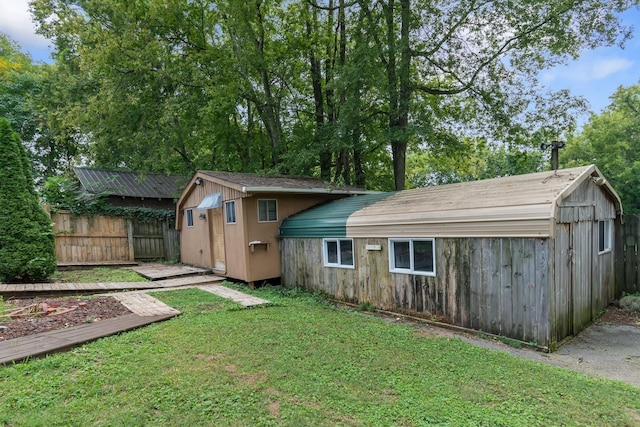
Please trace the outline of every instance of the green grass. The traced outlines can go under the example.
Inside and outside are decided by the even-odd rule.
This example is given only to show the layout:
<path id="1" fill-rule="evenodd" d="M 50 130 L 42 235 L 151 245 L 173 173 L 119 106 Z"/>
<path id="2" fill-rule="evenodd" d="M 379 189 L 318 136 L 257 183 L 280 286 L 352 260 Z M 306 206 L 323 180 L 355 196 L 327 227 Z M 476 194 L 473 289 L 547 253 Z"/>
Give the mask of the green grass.
<path id="1" fill-rule="evenodd" d="M 157 425 L 224 426 L 526 426 L 574 425 L 627 426 L 640 425 L 640 389 L 622 383 L 595 378 L 477 347 L 456 339 L 430 337 L 409 326 L 391 324 L 361 313 L 332 307 L 314 295 L 270 288 L 259 290 L 254 293 L 275 303 L 271 307 L 247 309 L 198 289 L 159 292 L 153 295 L 184 312 L 177 318 L 82 346 L 69 353 L 0 368 L 0 424 L 15 426 L 97 425 L 106 426 L 153 426 Z"/>
<path id="2" fill-rule="evenodd" d="M 112 268 L 104 267 L 98 267 L 98 268 L 56 271 L 50 280 L 55 282 L 78 283 L 116 282 L 142 282 L 147 280 L 134 271 L 129 269 Z"/>

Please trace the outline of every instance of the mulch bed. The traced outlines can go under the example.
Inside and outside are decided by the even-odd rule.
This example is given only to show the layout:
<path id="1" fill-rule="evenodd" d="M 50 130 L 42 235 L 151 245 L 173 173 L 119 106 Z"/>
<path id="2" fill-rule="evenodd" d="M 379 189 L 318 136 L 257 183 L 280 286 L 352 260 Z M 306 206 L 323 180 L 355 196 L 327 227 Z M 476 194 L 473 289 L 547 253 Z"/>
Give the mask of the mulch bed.
<path id="1" fill-rule="evenodd" d="M 61 329 L 129 314 L 132 312 L 115 299 L 110 297 L 94 297 L 92 298 L 37 298 L 5 300 L 5 315 L 18 310 L 31 306 L 31 314 L 25 310 L 13 319 L 6 316 L 0 317 L 0 341 L 6 340 L 53 330 Z"/>
<path id="2" fill-rule="evenodd" d="M 598 321 L 598 323 L 602 324 L 619 325 L 629 325 L 633 326 L 640 327 L 640 312 L 635 311 L 631 311 L 620 308 L 617 301 L 610 305 L 606 312 L 602 315 Z"/>

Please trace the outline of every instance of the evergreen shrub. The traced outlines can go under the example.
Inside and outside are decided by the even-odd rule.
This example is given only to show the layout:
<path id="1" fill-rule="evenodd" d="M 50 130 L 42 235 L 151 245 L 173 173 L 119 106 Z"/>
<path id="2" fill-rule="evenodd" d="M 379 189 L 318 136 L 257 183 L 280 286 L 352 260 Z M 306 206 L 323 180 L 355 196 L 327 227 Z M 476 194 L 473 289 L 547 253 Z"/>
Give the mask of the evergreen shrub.
<path id="1" fill-rule="evenodd" d="M 31 166 L 27 153 L 18 136 L 11 128 L 8 121 L 0 116 L 0 282 L 23 281 L 32 282 L 45 281 L 54 271 L 56 266 L 55 249 L 55 238 L 50 218 L 40 204 L 34 185 Z"/>

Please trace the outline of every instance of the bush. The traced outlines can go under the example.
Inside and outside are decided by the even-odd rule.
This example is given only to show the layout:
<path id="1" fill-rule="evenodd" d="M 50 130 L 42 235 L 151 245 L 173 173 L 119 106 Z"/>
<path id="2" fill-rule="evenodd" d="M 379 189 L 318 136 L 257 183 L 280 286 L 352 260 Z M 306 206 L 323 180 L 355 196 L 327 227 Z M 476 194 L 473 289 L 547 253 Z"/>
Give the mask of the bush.
<path id="1" fill-rule="evenodd" d="M 632 295 L 627 295 L 621 298 L 619 302 L 620 306 L 625 309 L 629 311 L 635 311 L 640 312 L 640 294 L 630 294 Z"/>
<path id="2" fill-rule="evenodd" d="M 0 180 L 1 184 L 0 193 L 0 281 L 27 281 L 32 282 L 45 280 L 55 271 L 55 239 L 50 218 L 40 205 L 34 186 L 30 163 L 25 149 L 6 119 L 0 117 Z"/>

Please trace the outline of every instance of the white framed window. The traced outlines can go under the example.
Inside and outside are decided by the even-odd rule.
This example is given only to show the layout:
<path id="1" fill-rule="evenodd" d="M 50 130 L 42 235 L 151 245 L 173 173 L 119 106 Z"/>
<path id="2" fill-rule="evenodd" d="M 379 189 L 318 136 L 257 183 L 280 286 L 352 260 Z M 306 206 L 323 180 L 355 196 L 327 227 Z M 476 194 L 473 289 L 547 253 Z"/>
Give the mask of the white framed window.
<path id="1" fill-rule="evenodd" d="M 225 207 L 226 223 L 229 224 L 235 224 L 236 222 L 236 216 L 235 201 L 228 201 L 226 202 L 225 203 Z"/>
<path id="2" fill-rule="evenodd" d="M 258 201 L 258 222 L 275 222 L 278 220 L 277 211 L 277 201 L 274 199 L 263 199 Z"/>
<path id="3" fill-rule="evenodd" d="M 435 266 L 435 239 L 431 238 L 389 238 L 389 260 L 390 272 L 420 275 L 435 276 L 436 271 Z"/>
<path id="4" fill-rule="evenodd" d="M 610 252 L 612 248 L 612 220 L 602 220 L 598 222 L 598 253 L 600 254 Z"/>
<path id="5" fill-rule="evenodd" d="M 193 209 L 186 209 L 185 214 L 186 212 L 186 221 L 187 227 L 194 227 L 194 220 L 193 213 Z"/>
<path id="6" fill-rule="evenodd" d="M 354 269 L 354 262 L 353 239 L 347 238 L 325 238 L 323 241 L 323 256 L 324 266 L 329 267 L 349 268 Z"/>

